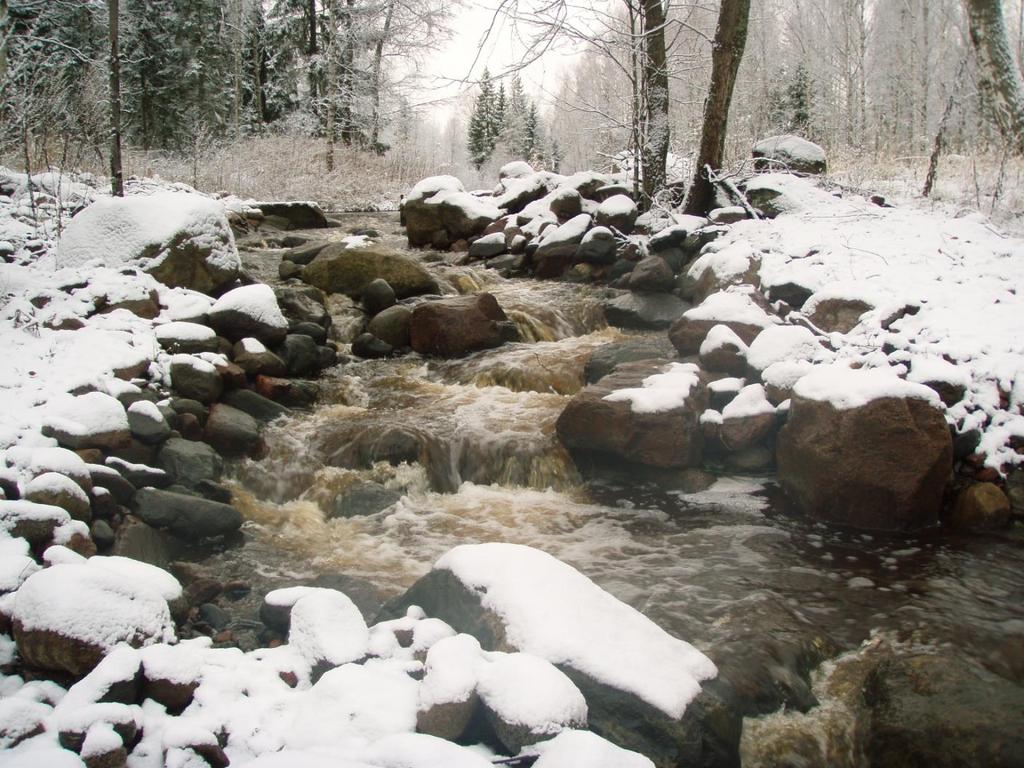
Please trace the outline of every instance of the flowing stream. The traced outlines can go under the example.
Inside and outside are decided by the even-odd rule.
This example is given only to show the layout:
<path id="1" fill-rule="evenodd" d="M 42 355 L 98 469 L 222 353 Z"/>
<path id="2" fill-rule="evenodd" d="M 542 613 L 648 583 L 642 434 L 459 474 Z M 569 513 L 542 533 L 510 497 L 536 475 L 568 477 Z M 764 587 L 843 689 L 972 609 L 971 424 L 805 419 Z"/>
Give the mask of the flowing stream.
<path id="1" fill-rule="evenodd" d="M 369 580 L 386 596 L 395 596 L 428 570 L 435 559 L 455 544 L 501 540 L 536 546 L 569 563 L 671 632 L 707 650 L 795 631 L 827 635 L 837 651 L 852 649 L 876 632 L 920 645 L 953 645 L 995 673 L 1020 683 L 1024 677 L 1024 550 L 1019 534 L 957 536 L 936 532 L 905 538 L 840 531 L 799 517 L 789 511 L 770 477 L 719 476 L 711 481 L 694 471 L 651 477 L 618 467 L 585 479 L 554 435 L 555 421 L 570 397 L 584 385 L 584 367 L 594 349 L 628 337 L 605 325 L 599 306 L 600 289 L 564 283 L 506 280 L 485 268 L 457 267 L 437 259 L 431 266 L 449 292 L 491 291 L 517 324 L 526 341 L 452 361 L 408 357 L 343 364 L 325 373 L 319 405 L 267 430 L 268 458 L 235 466 L 233 485 L 236 501 L 247 520 L 244 545 L 215 555 L 270 578 L 295 579 L 336 572 Z M 356 517 L 329 517 L 337 496 L 366 481 L 394 491 L 395 501 L 380 512 Z M 386 243 L 402 244 L 394 215 L 352 217 L 351 226 L 373 226 L 386 232 Z M 246 252 L 246 260 L 265 259 L 266 269 L 275 273 L 280 251 Z M 335 315 L 336 327 L 354 327 L 351 310 Z"/>

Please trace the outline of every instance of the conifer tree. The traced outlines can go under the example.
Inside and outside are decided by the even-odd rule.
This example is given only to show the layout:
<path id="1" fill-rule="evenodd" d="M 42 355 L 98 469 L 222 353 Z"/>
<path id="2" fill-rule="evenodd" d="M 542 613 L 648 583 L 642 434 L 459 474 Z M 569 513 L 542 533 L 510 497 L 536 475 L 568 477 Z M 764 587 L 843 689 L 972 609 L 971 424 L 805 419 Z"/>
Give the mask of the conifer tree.
<path id="1" fill-rule="evenodd" d="M 470 161 L 479 170 L 492 154 L 500 131 L 500 126 L 496 120 L 497 110 L 497 96 L 488 70 L 484 69 L 480 85 L 480 92 L 477 97 L 467 130 L 467 147 Z"/>

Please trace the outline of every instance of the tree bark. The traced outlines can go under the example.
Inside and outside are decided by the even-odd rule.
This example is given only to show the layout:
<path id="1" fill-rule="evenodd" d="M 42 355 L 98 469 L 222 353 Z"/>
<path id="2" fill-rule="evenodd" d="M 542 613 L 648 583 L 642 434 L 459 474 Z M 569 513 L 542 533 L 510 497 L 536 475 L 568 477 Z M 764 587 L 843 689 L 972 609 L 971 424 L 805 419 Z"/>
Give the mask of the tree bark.
<path id="1" fill-rule="evenodd" d="M 112 194 L 122 198 L 124 194 L 121 142 L 121 102 L 120 79 L 119 34 L 119 0 L 107 0 L 108 12 L 108 27 L 110 47 L 109 68 L 110 144 L 110 166 Z"/>
<path id="2" fill-rule="evenodd" d="M 1019 154 L 1024 155 L 1024 82 L 1012 54 L 1000 0 L 963 0 L 968 19 L 970 37 L 979 68 L 979 90 L 991 116 L 1009 145 Z"/>
<path id="3" fill-rule="evenodd" d="M 644 117 L 646 123 L 645 140 L 642 150 L 643 176 L 643 189 L 645 201 L 648 205 L 658 190 L 665 186 L 666 164 L 670 139 L 669 108 L 669 83 L 665 39 L 665 13 L 661 0 L 644 0 L 642 8 L 643 19 L 644 53 L 642 73 L 646 107 Z"/>
<path id="4" fill-rule="evenodd" d="M 375 45 L 373 65 L 373 99 L 371 137 L 370 143 L 372 149 L 376 152 L 380 151 L 379 146 L 380 129 L 381 125 L 380 114 L 381 92 L 382 84 L 381 79 L 383 51 L 391 27 L 395 2 L 388 2 L 387 9 L 382 32 Z"/>
<path id="5" fill-rule="evenodd" d="M 342 140 L 345 145 L 352 145 L 355 138 L 355 129 L 353 115 L 353 108 L 354 96 L 353 91 L 354 75 L 353 70 L 355 51 L 355 45 L 353 25 L 353 12 L 354 0 L 345 0 L 346 4 L 345 10 L 342 14 L 342 23 L 344 30 L 344 41 L 341 53 L 341 70 L 340 74 L 341 82 L 339 90 L 340 102 L 339 109 L 341 126 L 340 131 Z"/>
<path id="6" fill-rule="evenodd" d="M 337 30 L 335 25 L 337 20 L 336 6 L 337 0 L 328 0 L 330 27 L 332 32 L 327 49 L 326 106 L 325 134 L 326 138 L 326 169 L 329 173 L 334 170 L 335 141 L 336 77 L 336 46 Z"/>
<path id="7" fill-rule="evenodd" d="M 8 66 L 8 45 L 7 41 L 9 32 L 9 5 L 8 0 L 0 0 L 0 86 L 4 83 L 6 79 Z"/>
<path id="8" fill-rule="evenodd" d="M 714 200 L 714 186 L 705 174 L 705 165 L 717 171 L 721 166 L 727 129 L 728 113 L 737 74 L 746 42 L 750 5 L 750 0 L 722 0 L 713 46 L 711 82 L 704 106 L 701 143 L 693 180 L 684 205 L 685 213 L 703 215 L 712 207 Z"/>
<path id="9" fill-rule="evenodd" d="M 937 176 L 939 159 L 945 146 L 945 136 L 948 122 L 955 104 L 955 94 L 959 89 L 963 74 L 966 68 L 967 58 L 964 58 L 959 67 L 936 132 L 924 186 L 922 192 L 922 197 L 929 197 L 933 189 Z"/>

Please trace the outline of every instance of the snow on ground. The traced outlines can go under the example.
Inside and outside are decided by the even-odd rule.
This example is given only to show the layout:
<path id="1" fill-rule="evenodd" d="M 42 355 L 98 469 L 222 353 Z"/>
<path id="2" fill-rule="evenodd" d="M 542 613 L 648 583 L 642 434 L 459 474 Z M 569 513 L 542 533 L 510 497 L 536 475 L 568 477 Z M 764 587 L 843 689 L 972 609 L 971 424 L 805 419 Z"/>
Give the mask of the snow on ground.
<path id="1" fill-rule="evenodd" d="M 1024 315 L 1024 241 L 1000 233 L 979 213 L 952 218 L 909 206 L 885 208 L 857 196 L 836 197 L 805 180 L 781 174 L 765 174 L 758 182 L 782 191 L 789 211 L 771 220 L 748 220 L 734 224 L 716 246 L 719 252 L 739 243 L 760 253 L 762 286 L 796 283 L 817 294 L 814 301 L 829 297 L 866 299 L 877 308 L 865 314 L 858 325 L 845 335 L 830 334 L 838 358 L 870 367 L 893 366 L 903 375 L 909 369 L 911 382 L 929 379 L 922 370 L 941 368 L 938 380 L 968 384 L 966 397 L 947 412 L 959 429 L 979 429 L 983 434 L 980 450 L 986 454 L 988 466 L 998 468 L 1020 463 L 1022 457 L 1009 447 L 1010 440 L 1024 438 L 1024 343 L 1021 320 Z M 887 357 L 880 351 L 885 344 L 896 349 Z M 792 379 L 795 369 L 779 379 Z M 763 351 L 751 345 L 755 356 Z"/>

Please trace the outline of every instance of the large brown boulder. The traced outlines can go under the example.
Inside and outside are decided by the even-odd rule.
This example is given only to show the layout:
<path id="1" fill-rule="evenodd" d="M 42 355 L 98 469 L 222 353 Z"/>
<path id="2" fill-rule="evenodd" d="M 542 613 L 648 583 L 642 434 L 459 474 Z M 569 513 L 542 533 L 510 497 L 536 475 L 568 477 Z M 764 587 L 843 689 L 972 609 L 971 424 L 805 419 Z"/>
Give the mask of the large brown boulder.
<path id="1" fill-rule="evenodd" d="M 614 372 L 587 387 L 572 399 L 557 420 L 556 427 L 559 438 L 574 453 L 599 454 L 653 467 L 664 468 L 698 466 L 702 458 L 703 438 L 698 418 L 707 406 L 708 394 L 696 366 L 667 362 L 663 360 L 646 360 L 621 364 Z"/>
<path id="2" fill-rule="evenodd" d="M 376 279 L 383 279 L 390 285 L 399 299 L 417 295 L 437 292 L 437 284 L 424 267 L 411 258 L 380 244 L 373 244 L 356 248 L 348 248 L 341 244 L 333 244 L 323 249 L 313 262 L 303 268 L 301 275 L 302 280 L 328 293 L 343 293 L 358 300 L 366 288 Z"/>
<path id="3" fill-rule="evenodd" d="M 413 310 L 410 321 L 410 342 L 413 350 L 421 354 L 442 357 L 458 357 L 474 351 L 496 347 L 506 340 L 514 328 L 492 294 L 480 293 L 471 295 L 448 298 L 422 303 Z"/>
<path id="4" fill-rule="evenodd" d="M 824 366 L 801 379 L 794 388 L 790 415 L 777 440 L 778 480 L 797 507 L 810 516 L 856 528 L 898 531 L 916 530 L 937 523 L 944 491 L 952 469 L 952 441 L 938 398 L 926 387 L 902 381 L 886 370 L 850 370 Z"/>

